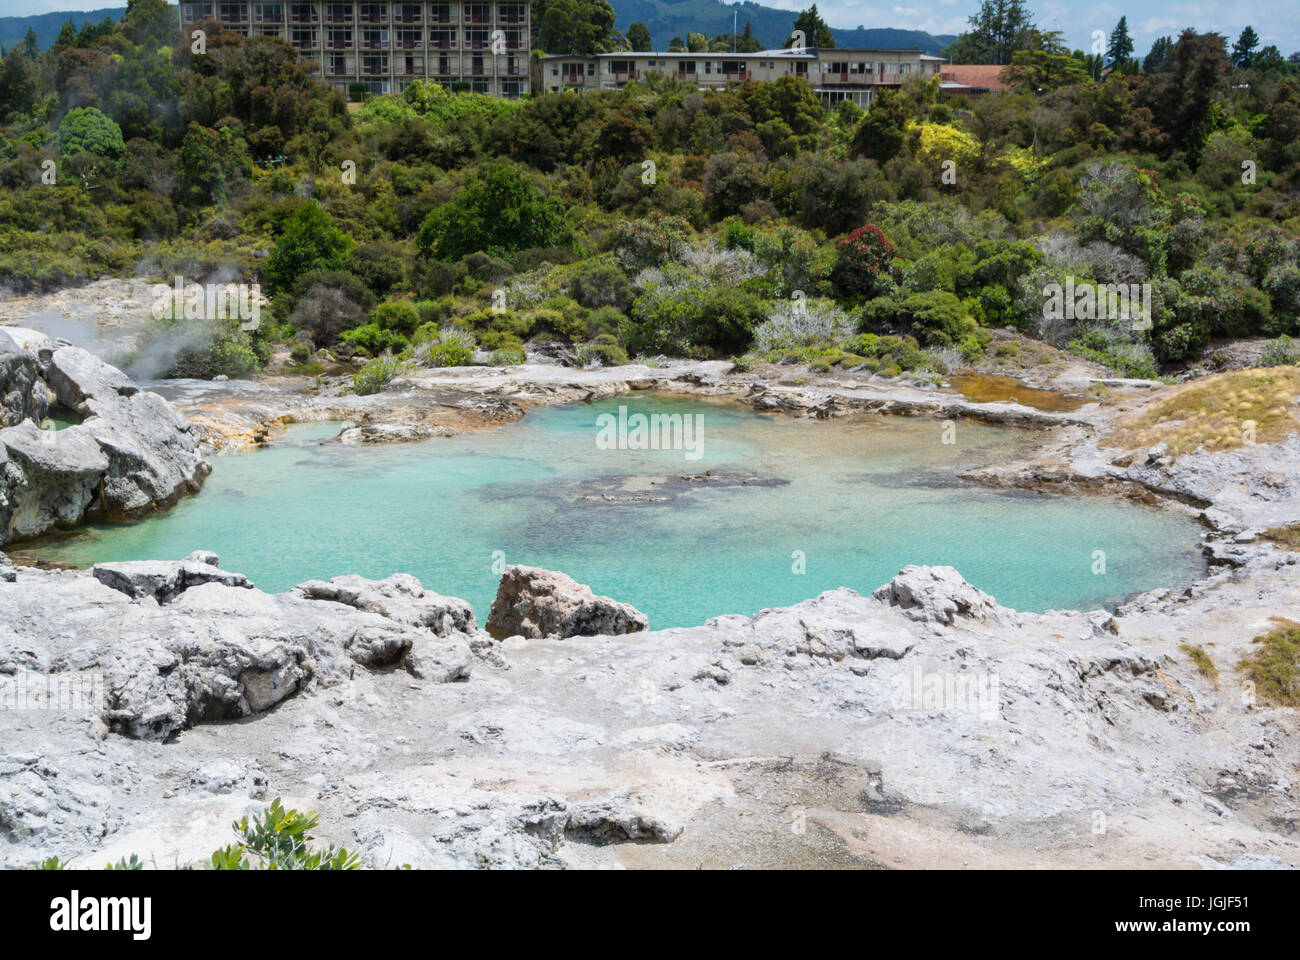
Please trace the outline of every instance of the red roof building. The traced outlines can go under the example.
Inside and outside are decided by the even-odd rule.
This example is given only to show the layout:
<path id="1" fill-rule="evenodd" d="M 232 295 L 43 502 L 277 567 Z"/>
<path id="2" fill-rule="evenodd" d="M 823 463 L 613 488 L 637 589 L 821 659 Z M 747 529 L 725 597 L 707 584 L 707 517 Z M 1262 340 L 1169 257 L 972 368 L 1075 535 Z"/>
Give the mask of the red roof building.
<path id="1" fill-rule="evenodd" d="M 1012 88 L 1000 79 L 1004 66 L 993 64 L 970 64 L 966 65 L 948 64 L 940 67 L 940 87 L 943 92 L 970 94 L 1004 91 Z"/>

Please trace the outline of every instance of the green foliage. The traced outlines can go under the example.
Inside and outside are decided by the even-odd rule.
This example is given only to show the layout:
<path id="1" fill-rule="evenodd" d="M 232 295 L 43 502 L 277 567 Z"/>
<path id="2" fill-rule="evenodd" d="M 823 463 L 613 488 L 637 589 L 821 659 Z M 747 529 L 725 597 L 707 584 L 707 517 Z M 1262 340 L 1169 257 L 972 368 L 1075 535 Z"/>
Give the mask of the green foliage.
<path id="1" fill-rule="evenodd" d="M 55 139 L 60 150 L 68 156 L 83 152 L 110 159 L 119 159 L 125 152 L 125 145 L 119 125 L 94 107 L 73 108 L 60 120 Z"/>
<path id="2" fill-rule="evenodd" d="M 571 245 L 576 238 L 565 219 L 563 206 L 534 185 L 521 172 L 501 164 L 492 164 L 450 201 L 432 211 L 421 224 L 417 237 L 421 250 L 427 255 L 445 260 L 458 258 L 481 251 L 498 256 L 506 256 L 530 247 L 554 247 Z"/>
<path id="3" fill-rule="evenodd" d="M 725 288 L 701 289 L 692 285 L 665 284 L 650 286 L 634 303 L 629 321 L 622 326 L 619 337 L 631 353 L 691 356 L 743 352 L 748 346 L 755 328 L 766 315 L 762 303 L 748 291 Z"/>
<path id="4" fill-rule="evenodd" d="M 404 370 L 405 366 L 403 362 L 389 353 L 369 361 L 351 377 L 353 390 L 357 395 L 369 395 L 379 392 L 390 382 Z"/>
<path id="5" fill-rule="evenodd" d="M 240 840 L 214 852 L 205 865 L 213 870 L 355 870 L 361 867 L 360 858 L 339 845 L 316 846 L 311 831 L 319 825 L 319 814 L 284 808 L 277 797 L 260 816 L 250 819 L 245 817 L 231 825 Z"/>
<path id="6" fill-rule="evenodd" d="M 629 360 L 627 353 L 619 343 L 616 337 L 609 333 L 602 333 L 589 342 L 581 345 L 577 353 L 579 363 L 584 366 L 594 365 L 615 366 L 627 364 Z"/>
<path id="7" fill-rule="evenodd" d="M 314 201 L 307 201 L 285 223 L 274 250 L 267 261 L 264 273 L 274 292 L 283 290 L 304 274 L 314 271 L 332 271 L 342 267 L 353 247 L 353 239 L 333 223 L 329 215 Z"/>

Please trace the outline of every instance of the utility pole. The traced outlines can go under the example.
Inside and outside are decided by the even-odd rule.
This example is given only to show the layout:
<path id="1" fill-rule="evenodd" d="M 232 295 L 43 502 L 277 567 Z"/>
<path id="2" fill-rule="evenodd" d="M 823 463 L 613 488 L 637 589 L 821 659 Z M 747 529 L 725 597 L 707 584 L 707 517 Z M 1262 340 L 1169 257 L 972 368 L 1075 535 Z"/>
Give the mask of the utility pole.
<path id="1" fill-rule="evenodd" d="M 737 53 L 737 23 L 738 11 L 733 9 L 733 54 Z"/>

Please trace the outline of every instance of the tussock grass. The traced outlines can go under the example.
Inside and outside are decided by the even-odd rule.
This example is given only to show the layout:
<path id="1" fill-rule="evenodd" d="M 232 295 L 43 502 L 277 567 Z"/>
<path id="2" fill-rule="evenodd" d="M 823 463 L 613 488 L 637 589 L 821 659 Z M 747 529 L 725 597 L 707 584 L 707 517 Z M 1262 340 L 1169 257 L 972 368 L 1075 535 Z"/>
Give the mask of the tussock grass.
<path id="1" fill-rule="evenodd" d="M 1182 643 L 1179 648 L 1186 654 L 1201 675 L 1212 681 L 1217 680 L 1218 670 L 1208 652 L 1200 645 L 1192 645 L 1188 643 Z"/>
<path id="2" fill-rule="evenodd" d="M 1271 541 L 1285 548 L 1296 551 L 1300 551 L 1300 524 L 1293 524 L 1288 526 L 1271 528 L 1264 531 L 1262 535 L 1264 539 Z"/>
<path id="3" fill-rule="evenodd" d="M 1300 706 L 1300 624 L 1281 618 L 1273 618 L 1279 625 L 1277 629 L 1253 639 L 1254 650 L 1238 662 L 1238 668 L 1247 678 L 1255 683 L 1256 691 L 1262 699 L 1277 705 L 1295 707 Z"/>
<path id="4" fill-rule="evenodd" d="M 1247 423 L 1253 421 L 1255 442 L 1263 443 L 1281 440 L 1300 427 L 1293 401 L 1300 395 L 1300 367 L 1273 367 L 1224 373 L 1190 383 L 1117 423 L 1106 440 L 1107 445 L 1126 449 L 1143 448 L 1165 443 L 1171 456 L 1176 456 L 1202 448 L 1211 452 L 1246 446 L 1248 436 Z"/>

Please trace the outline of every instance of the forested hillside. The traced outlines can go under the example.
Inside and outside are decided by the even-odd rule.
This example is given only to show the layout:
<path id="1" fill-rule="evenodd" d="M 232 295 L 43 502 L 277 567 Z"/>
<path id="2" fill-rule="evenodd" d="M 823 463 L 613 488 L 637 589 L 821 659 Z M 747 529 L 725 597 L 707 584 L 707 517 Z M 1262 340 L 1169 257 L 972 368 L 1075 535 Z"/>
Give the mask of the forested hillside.
<path id="1" fill-rule="evenodd" d="M 915 77 L 864 114 L 850 104 L 827 110 L 799 78 L 706 94 L 658 74 L 622 89 L 510 102 L 423 85 L 350 107 L 279 41 L 223 34 L 211 24 L 204 54 L 181 42 L 163 0 L 134 0 L 127 18 L 105 35 L 84 39 L 71 30 L 47 53 L 12 50 L 0 66 L 0 280 L 13 292 L 47 289 L 108 274 L 259 280 L 272 303 L 257 332 L 228 329 L 212 362 L 251 370 L 277 341 L 292 344 L 296 359 L 385 357 L 377 372 L 408 362 L 465 363 L 476 346 L 518 359 L 525 345 L 562 347 L 586 363 L 635 355 L 794 357 L 820 366 L 851 365 L 891 373 L 946 370 L 982 355 L 992 327 L 1010 327 L 1133 374 L 1150 375 L 1213 356 L 1213 340 L 1247 335 L 1275 339 L 1275 356 L 1289 357 L 1300 305 L 1300 81 L 1285 61 L 1234 58 L 1219 35 L 1185 31 L 1136 73 L 1114 70 L 1099 82 L 1048 34 L 1032 34 L 1007 69 L 1012 93 L 951 100 Z M 1150 285 L 1151 323 L 1051 314 L 1044 293 L 1053 283 L 1079 290 L 1117 283 Z"/>

